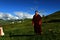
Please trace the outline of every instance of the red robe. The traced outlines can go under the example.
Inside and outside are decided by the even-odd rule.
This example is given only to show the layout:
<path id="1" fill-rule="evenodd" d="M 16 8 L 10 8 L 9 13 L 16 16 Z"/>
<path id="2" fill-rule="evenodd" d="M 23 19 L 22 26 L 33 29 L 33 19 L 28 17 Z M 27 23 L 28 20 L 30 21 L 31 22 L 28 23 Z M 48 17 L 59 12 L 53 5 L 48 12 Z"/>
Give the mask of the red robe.
<path id="1" fill-rule="evenodd" d="M 35 16 L 37 15 L 34 15 L 32 20 L 32 24 L 34 24 L 34 32 L 37 34 L 41 34 L 41 33 L 42 29 L 41 31 L 42 19 L 40 15 Z"/>

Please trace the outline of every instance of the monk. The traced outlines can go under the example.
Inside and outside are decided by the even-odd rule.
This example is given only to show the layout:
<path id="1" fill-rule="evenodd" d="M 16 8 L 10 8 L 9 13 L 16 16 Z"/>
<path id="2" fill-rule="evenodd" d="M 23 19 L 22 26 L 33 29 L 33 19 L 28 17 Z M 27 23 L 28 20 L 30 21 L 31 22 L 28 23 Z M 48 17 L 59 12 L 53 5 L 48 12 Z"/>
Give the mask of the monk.
<path id="1" fill-rule="evenodd" d="M 42 19 L 41 16 L 40 16 L 38 11 L 35 11 L 35 15 L 33 16 L 32 23 L 34 27 L 34 30 L 35 34 L 40 35 L 41 35 L 42 30 L 41 27 L 42 23 Z"/>

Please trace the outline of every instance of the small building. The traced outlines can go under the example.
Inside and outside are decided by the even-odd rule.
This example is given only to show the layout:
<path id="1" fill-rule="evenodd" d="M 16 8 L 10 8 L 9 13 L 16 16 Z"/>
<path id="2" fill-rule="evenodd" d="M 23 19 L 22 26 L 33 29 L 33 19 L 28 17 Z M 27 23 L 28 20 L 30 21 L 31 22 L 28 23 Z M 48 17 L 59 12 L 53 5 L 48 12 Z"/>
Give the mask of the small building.
<path id="1" fill-rule="evenodd" d="M 14 22 L 11 23 L 14 24 Z"/>
<path id="2" fill-rule="evenodd" d="M 21 23 L 23 21 L 18 21 L 18 23 Z"/>

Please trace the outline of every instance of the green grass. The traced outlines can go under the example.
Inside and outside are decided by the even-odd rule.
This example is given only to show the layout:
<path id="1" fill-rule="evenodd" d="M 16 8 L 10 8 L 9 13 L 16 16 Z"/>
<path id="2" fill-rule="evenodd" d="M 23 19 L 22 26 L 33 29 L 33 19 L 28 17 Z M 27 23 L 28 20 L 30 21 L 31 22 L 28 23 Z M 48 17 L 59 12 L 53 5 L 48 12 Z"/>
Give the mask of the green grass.
<path id="1" fill-rule="evenodd" d="M 34 28 L 31 23 L 31 20 L 26 20 L 22 23 L 9 24 L 2 25 L 4 29 L 5 36 L 1 37 L 0 36 L 0 40 L 60 40 L 60 35 L 59 37 L 60 33 L 59 35 L 60 31 L 60 23 L 49 23 L 45 24 L 47 23 L 42 23 L 42 30 L 43 34 L 39 36 L 38 35 L 32 36 L 20 36 L 10 37 L 10 35 L 34 35 Z M 52 31 L 49 31 L 49 29 L 52 29 Z"/>

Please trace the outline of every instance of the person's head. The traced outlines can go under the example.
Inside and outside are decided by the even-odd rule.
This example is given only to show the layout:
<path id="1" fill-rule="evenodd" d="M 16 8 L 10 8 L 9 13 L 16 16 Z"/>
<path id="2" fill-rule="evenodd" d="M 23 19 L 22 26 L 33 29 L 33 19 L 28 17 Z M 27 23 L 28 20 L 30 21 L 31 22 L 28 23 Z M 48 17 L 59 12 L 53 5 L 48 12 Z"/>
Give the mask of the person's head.
<path id="1" fill-rule="evenodd" d="M 36 9 L 35 14 L 36 15 L 38 15 L 38 11 Z"/>

